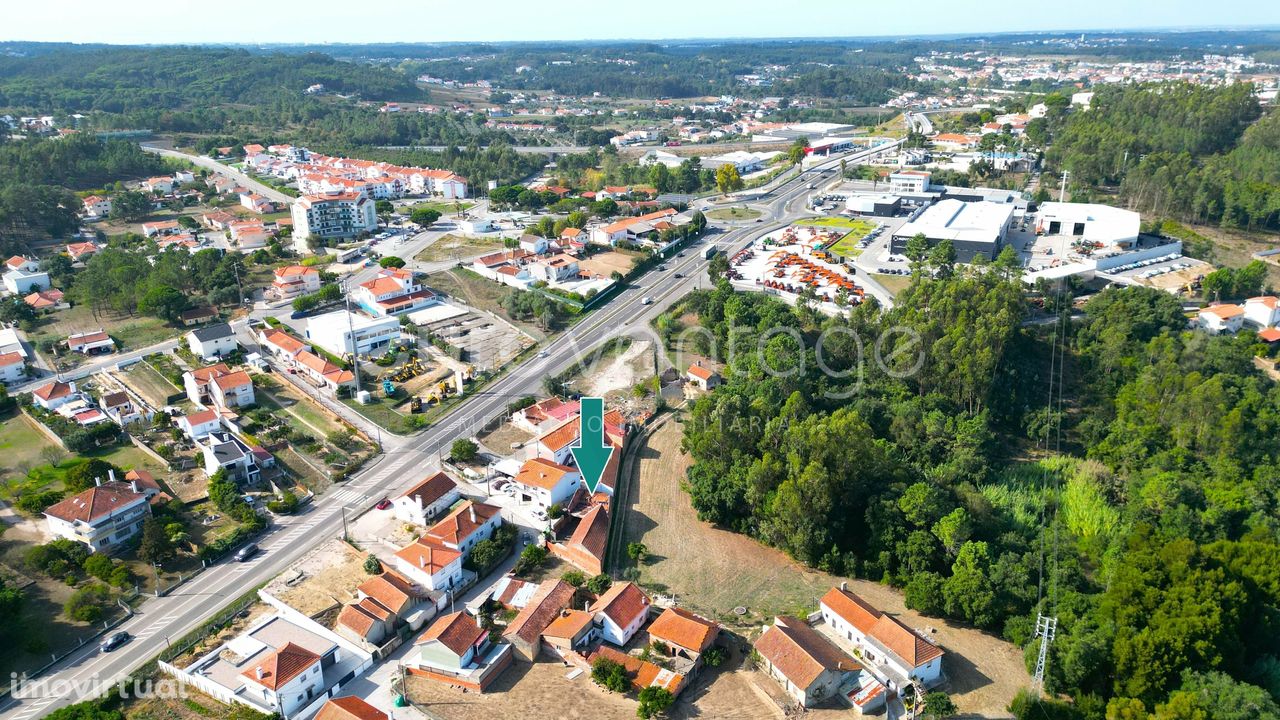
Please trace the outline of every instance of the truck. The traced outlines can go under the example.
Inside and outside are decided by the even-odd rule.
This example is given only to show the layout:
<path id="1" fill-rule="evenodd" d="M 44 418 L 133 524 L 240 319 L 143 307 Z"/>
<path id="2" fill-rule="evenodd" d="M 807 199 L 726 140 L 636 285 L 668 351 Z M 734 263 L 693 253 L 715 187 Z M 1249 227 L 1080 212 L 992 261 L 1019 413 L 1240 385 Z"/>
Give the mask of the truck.
<path id="1" fill-rule="evenodd" d="M 709 246 L 703 249 L 702 255 L 704 259 L 707 260 L 711 259 L 717 252 L 717 248 L 714 246 Z"/>

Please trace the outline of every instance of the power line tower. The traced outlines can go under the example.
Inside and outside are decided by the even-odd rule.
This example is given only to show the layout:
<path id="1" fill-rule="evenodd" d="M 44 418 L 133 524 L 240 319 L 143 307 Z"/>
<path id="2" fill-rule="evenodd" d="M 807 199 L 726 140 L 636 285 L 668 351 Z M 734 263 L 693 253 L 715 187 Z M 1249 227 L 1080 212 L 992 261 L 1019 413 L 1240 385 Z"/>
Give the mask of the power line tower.
<path id="1" fill-rule="evenodd" d="M 1040 641 L 1040 645 L 1032 685 L 1033 690 L 1038 694 L 1043 692 L 1044 673 L 1047 659 L 1048 648 L 1056 633 L 1057 618 L 1038 614 L 1035 635 Z"/>

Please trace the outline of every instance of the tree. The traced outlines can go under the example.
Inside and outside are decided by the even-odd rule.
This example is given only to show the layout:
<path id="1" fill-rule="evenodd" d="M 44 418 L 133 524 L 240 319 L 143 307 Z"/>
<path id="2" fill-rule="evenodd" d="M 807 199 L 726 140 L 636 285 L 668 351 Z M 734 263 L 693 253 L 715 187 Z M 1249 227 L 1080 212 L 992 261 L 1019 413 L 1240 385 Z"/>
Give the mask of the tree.
<path id="1" fill-rule="evenodd" d="M 926 717 L 935 718 L 939 720 L 956 714 L 958 710 L 955 704 L 945 692 L 937 691 L 931 691 L 924 696 L 924 713 Z"/>
<path id="2" fill-rule="evenodd" d="M 11 297 L 0 300 L 0 322 L 10 325 L 19 325 L 33 322 L 36 318 L 36 311 L 20 297 Z"/>
<path id="3" fill-rule="evenodd" d="M 74 592 L 64 604 L 64 612 L 67 617 L 77 621 L 89 623 L 99 623 L 103 618 L 107 607 L 111 605 L 111 594 L 108 586 L 98 583 L 93 583 Z"/>
<path id="4" fill-rule="evenodd" d="M 727 194 L 735 191 L 740 190 L 744 187 L 744 183 L 735 165 L 731 163 L 725 163 L 716 170 L 716 185 L 722 194 Z"/>
<path id="5" fill-rule="evenodd" d="M 957 256 L 954 245 L 950 239 L 943 239 L 931 248 L 928 257 L 928 263 L 934 271 L 935 277 L 942 279 L 950 278 L 953 274 Z"/>
<path id="6" fill-rule="evenodd" d="M 547 560 L 548 552 L 544 547 L 534 544 L 530 544 L 525 546 L 520 555 L 513 570 L 518 574 L 529 572 L 541 566 Z"/>
<path id="7" fill-rule="evenodd" d="M 674 697 L 671 692 L 663 688 L 655 686 L 649 686 L 640 690 L 638 697 L 639 703 L 636 713 L 638 717 L 648 719 L 661 714 L 667 710 L 674 701 Z"/>
<path id="8" fill-rule="evenodd" d="M 452 443 L 450 453 L 450 458 L 456 462 L 468 463 L 472 461 L 477 457 L 479 448 L 475 442 L 467 438 L 459 438 Z"/>
<path id="9" fill-rule="evenodd" d="M 170 323 L 176 323 L 181 313 L 188 309 L 188 299 L 182 292 L 168 285 L 160 285 L 151 288 L 144 294 L 138 305 L 138 310 L 143 313 L 161 318 Z"/>
<path id="10" fill-rule="evenodd" d="M 370 575 L 377 575 L 382 573 L 383 569 L 381 562 L 376 556 L 370 554 L 365 560 L 363 564 L 363 568 L 366 573 Z"/>
<path id="11" fill-rule="evenodd" d="M 414 223 L 422 227 L 428 227 L 440 219 L 441 213 L 435 209 L 423 207 L 419 207 L 412 210 L 410 214 L 410 220 Z"/>
<path id="12" fill-rule="evenodd" d="M 585 583 L 587 579 L 582 571 L 574 570 L 568 570 L 561 576 L 561 580 L 576 588 L 582 587 Z"/>
<path id="13" fill-rule="evenodd" d="M 144 521 L 141 540 L 139 547 L 139 556 L 143 561 L 153 564 L 162 564 L 172 559 L 175 554 L 173 544 L 163 525 L 162 521 L 152 515 Z"/>
<path id="14" fill-rule="evenodd" d="M 648 548 L 643 542 L 630 542 L 627 547 L 627 552 L 629 557 L 638 564 L 642 563 L 644 559 L 648 554 Z"/>
<path id="15" fill-rule="evenodd" d="M 631 684 L 626 669 L 622 664 L 604 657 L 597 657 L 592 664 L 591 674 L 593 681 L 609 690 L 620 693 L 626 693 Z"/>
<path id="16" fill-rule="evenodd" d="M 111 199 L 110 218 L 132 222 L 151 214 L 153 206 L 152 198 L 144 193 L 132 191 L 127 191 L 114 194 Z"/>
<path id="17" fill-rule="evenodd" d="M 588 590 L 597 595 L 600 595 L 607 591 L 612 584 L 612 579 L 608 574 L 601 573 L 591 578 L 587 583 Z"/>
<path id="18" fill-rule="evenodd" d="M 929 255 L 929 245 L 927 237 L 922 233 L 917 233 L 908 239 L 903 253 L 910 263 L 913 274 L 919 272 L 923 267 L 925 258 Z"/>
<path id="19" fill-rule="evenodd" d="M 401 258 L 389 255 L 380 258 L 378 262 L 379 266 L 383 268 L 394 268 L 398 269 L 404 267 L 407 263 Z"/>
<path id="20" fill-rule="evenodd" d="M 117 480 L 123 480 L 123 470 L 104 460 L 94 458 L 73 466 L 67 471 L 64 482 L 67 490 L 73 492 L 80 492 L 96 485 L 101 482 L 108 482 L 113 475 Z"/>
<path id="21" fill-rule="evenodd" d="M 123 712 L 117 709 L 107 709 L 107 700 L 90 700 L 66 706 L 53 711 L 45 715 L 45 720 L 126 720 Z"/>
<path id="22" fill-rule="evenodd" d="M 391 201 L 383 199 L 375 201 L 375 210 L 378 215 L 388 215 L 394 212 L 394 205 Z"/>

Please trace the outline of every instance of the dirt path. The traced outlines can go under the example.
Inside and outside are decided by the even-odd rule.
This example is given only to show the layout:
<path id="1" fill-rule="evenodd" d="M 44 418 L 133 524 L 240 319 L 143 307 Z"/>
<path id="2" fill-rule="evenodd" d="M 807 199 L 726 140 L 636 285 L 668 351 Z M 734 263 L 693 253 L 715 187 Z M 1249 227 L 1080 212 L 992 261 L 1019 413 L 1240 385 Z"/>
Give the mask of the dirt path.
<path id="1" fill-rule="evenodd" d="M 1020 649 L 986 633 L 917 614 L 904 606 L 900 591 L 877 583 L 839 578 L 804 567 L 781 552 L 762 545 L 745 536 L 719 529 L 697 519 L 688 496 L 680 486 L 691 460 L 679 451 L 682 426 L 673 420 L 655 429 L 647 444 L 639 449 L 637 476 L 621 506 L 626 509 L 625 541 L 642 541 L 652 554 L 641 571 L 642 584 L 662 594 L 676 595 L 679 603 L 748 632 L 781 613 L 804 614 L 817 609 L 817 598 L 842 580 L 875 606 L 896 616 L 912 627 L 928 632 L 948 653 L 944 668 L 950 679 L 945 687 L 962 712 L 1007 718 L 1006 706 L 1018 689 L 1030 683 Z M 734 613 L 735 606 L 747 609 L 741 617 Z"/>

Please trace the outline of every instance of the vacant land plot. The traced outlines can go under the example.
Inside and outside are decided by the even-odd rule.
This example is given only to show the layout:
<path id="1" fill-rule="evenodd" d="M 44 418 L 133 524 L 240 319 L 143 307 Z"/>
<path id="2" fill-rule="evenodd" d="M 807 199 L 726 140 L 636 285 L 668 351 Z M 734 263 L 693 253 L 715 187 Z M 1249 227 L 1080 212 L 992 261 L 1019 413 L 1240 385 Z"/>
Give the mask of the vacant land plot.
<path id="1" fill-rule="evenodd" d="M 162 319 L 135 315 L 122 315 L 104 311 L 95 316 L 88 306 L 80 305 L 64 310 L 54 311 L 29 336 L 31 343 L 39 348 L 49 341 L 64 342 L 70 334 L 104 330 L 126 350 L 134 350 L 161 342 L 177 336 L 181 331 L 166 325 Z M 66 361 L 73 365 L 83 361 L 84 357 L 78 354 L 65 354 Z"/>
<path id="2" fill-rule="evenodd" d="M 572 681 L 567 677 L 574 668 L 557 663 L 534 663 L 516 662 L 499 677 L 485 694 L 464 693 L 441 682 L 410 676 L 406 682 L 408 698 L 416 705 L 427 705 L 434 715 L 450 720 L 489 720 L 494 717 L 515 718 L 603 718 L 633 720 L 636 715 L 636 702 L 618 694 L 608 692 L 594 684 L 587 673 L 579 673 Z"/>
<path id="3" fill-rule="evenodd" d="M 504 249 L 503 239 L 496 237 L 487 238 L 449 234 L 438 239 L 418 254 L 414 259 L 421 262 L 434 262 L 450 260 L 464 260 L 479 255 Z"/>
<path id="4" fill-rule="evenodd" d="M 455 269 L 443 272 L 430 274 L 426 277 L 426 285 L 475 308 L 493 313 L 510 322 L 524 332 L 539 341 L 545 339 L 546 335 L 536 324 L 512 319 L 501 305 L 501 299 L 514 289 L 483 277 L 467 269 Z"/>
<path id="5" fill-rule="evenodd" d="M 711 210 L 705 213 L 708 218 L 716 220 L 728 221 L 741 220 L 751 220 L 760 217 L 763 213 L 752 208 L 744 207 L 729 207 Z"/>
<path id="6" fill-rule="evenodd" d="M 842 229 L 853 231 L 862 231 L 864 234 L 874 228 L 874 223 L 862 219 L 830 216 L 801 220 L 793 223 L 798 226 L 811 227 L 826 227 Z"/>
<path id="7" fill-rule="evenodd" d="M 604 277 L 610 277 L 615 271 L 625 275 L 632 269 L 642 254 L 631 251 L 614 250 L 595 254 L 579 261 L 579 267 L 581 271 L 598 274 Z"/>
<path id="8" fill-rule="evenodd" d="M 453 202 L 433 201 L 413 204 L 409 211 L 421 209 L 431 209 L 445 215 L 457 212 L 464 212 L 474 206 L 474 203 L 465 201 Z"/>
<path id="9" fill-rule="evenodd" d="M 13 473 L 24 474 L 31 468 L 48 462 L 57 457 L 65 457 L 66 453 L 49 440 L 35 425 L 35 421 L 19 413 L 14 413 L 0 425 L 0 472 L 7 477 Z"/>
<path id="10" fill-rule="evenodd" d="M 910 286 L 912 280 L 910 276 L 875 274 L 875 280 L 881 285 L 891 294 L 896 296 Z"/>
<path id="11" fill-rule="evenodd" d="M 779 613 L 804 614 L 816 610 L 817 598 L 843 579 L 802 566 L 779 551 L 764 546 L 746 536 L 719 529 L 697 519 L 687 494 L 679 487 L 691 462 L 679 449 L 682 427 L 674 418 L 659 426 L 640 450 L 639 461 L 626 498 L 621 498 L 626 542 L 642 541 L 652 555 L 641 569 L 641 583 L 655 591 L 678 596 L 680 603 L 747 633 Z M 848 579 L 850 588 L 879 608 L 896 615 L 913 628 L 936 628 L 935 639 L 949 652 L 947 689 L 962 712 L 1002 715 L 1016 691 L 1030 682 L 1019 649 L 990 635 L 934 618 L 926 618 L 904 607 L 900 592 L 874 582 Z M 736 606 L 747 610 L 742 616 L 733 612 Z"/>
<path id="12" fill-rule="evenodd" d="M 369 578 L 363 567 L 365 555 L 341 540 L 333 539 L 323 544 L 269 584 L 266 590 L 295 609 L 309 616 L 313 616 L 355 599 L 357 586 Z"/>
<path id="13" fill-rule="evenodd" d="M 132 365 L 119 374 L 120 379 L 124 382 L 154 408 L 161 408 L 168 404 L 168 397 L 184 391 L 171 382 L 147 362 L 143 360 Z"/>

